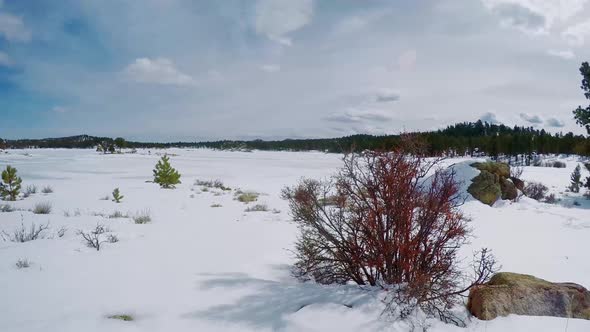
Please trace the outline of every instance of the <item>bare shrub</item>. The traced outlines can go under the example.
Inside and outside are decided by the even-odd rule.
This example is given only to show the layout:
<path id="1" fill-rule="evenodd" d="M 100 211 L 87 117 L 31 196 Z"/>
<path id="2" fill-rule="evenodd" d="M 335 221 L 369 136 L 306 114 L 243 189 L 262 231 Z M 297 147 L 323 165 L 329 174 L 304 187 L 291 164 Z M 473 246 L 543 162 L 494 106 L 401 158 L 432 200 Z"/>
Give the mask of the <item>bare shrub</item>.
<path id="1" fill-rule="evenodd" d="M 43 187 L 41 192 L 45 194 L 53 193 L 54 192 L 52 187 L 48 185 Z"/>
<path id="2" fill-rule="evenodd" d="M 525 185 L 523 193 L 528 197 L 539 201 L 543 199 L 546 195 L 548 191 L 547 187 L 541 183 L 537 182 L 530 182 Z"/>
<path id="3" fill-rule="evenodd" d="M 219 189 L 223 191 L 231 191 L 231 188 L 225 186 L 223 182 L 222 181 L 217 179 L 218 180 L 197 180 L 195 181 L 195 185 L 201 186 L 209 188 L 214 188 Z"/>
<path id="4" fill-rule="evenodd" d="M 35 214 L 47 214 L 51 213 L 52 209 L 52 204 L 49 202 L 42 202 L 35 204 L 35 205 L 32 211 Z"/>
<path id="5" fill-rule="evenodd" d="M 135 224 L 143 224 L 150 223 L 152 220 L 150 211 L 146 209 L 146 210 L 141 211 L 136 213 L 133 217 Z"/>
<path id="6" fill-rule="evenodd" d="M 28 185 L 25 189 L 25 190 L 23 194 L 25 198 L 26 198 L 32 195 L 37 193 L 37 187 L 34 185 Z"/>
<path id="7" fill-rule="evenodd" d="M 560 200 L 556 198 L 555 194 L 551 194 L 545 197 L 545 203 L 551 204 L 555 204 Z"/>
<path id="8" fill-rule="evenodd" d="M 76 233 L 83 238 L 83 242 L 85 243 L 87 247 L 97 249 L 95 250 L 99 251 L 103 243 L 107 242 L 103 235 L 111 231 L 103 225 L 97 224 L 94 230 L 87 232 L 80 230 Z"/>
<path id="9" fill-rule="evenodd" d="M 511 166 L 510 169 L 510 177 L 518 179 L 520 179 L 522 175 L 524 170 L 523 166 L 519 165 L 517 166 Z"/>
<path id="10" fill-rule="evenodd" d="M 465 244 L 470 233 L 467 220 L 458 209 L 462 203 L 454 170 L 436 170 L 429 179 L 425 178 L 440 160 L 426 160 L 419 154 L 408 155 L 399 150 L 391 152 L 368 152 L 346 155 L 344 165 L 340 172 L 329 180 L 322 181 L 303 179 L 297 186 L 284 189 L 281 196 L 289 202 L 291 213 L 300 230 L 295 250 L 296 259 L 295 270 L 298 278 L 311 279 L 323 284 L 355 282 L 360 285 L 381 286 L 389 291 L 388 311 L 393 314 L 398 303 L 408 308 L 401 314 L 406 315 L 419 307 L 427 314 L 460 325 L 464 323 L 450 312 L 450 308 L 460 303 L 460 295 L 475 285 L 483 283 L 493 274 L 495 262 L 488 249 L 483 249 L 474 263 L 475 275 L 470 277 L 459 269 L 458 262 L 459 249 Z"/>
<path id="11" fill-rule="evenodd" d="M 244 211 L 246 212 L 264 212 L 269 211 L 268 206 L 265 204 L 256 204 L 256 205 L 249 207 Z"/>
<path id="12" fill-rule="evenodd" d="M 13 231 L 12 234 L 7 233 L 3 230 L 1 236 L 4 241 L 18 242 L 21 243 L 45 238 L 45 231 L 49 229 L 49 223 L 37 226 L 36 224 L 32 223 L 28 229 L 25 227 L 24 223 L 21 223 L 21 226 Z"/>
<path id="13" fill-rule="evenodd" d="M 19 259 L 15 264 L 16 268 L 18 269 L 29 268 L 31 264 L 31 263 L 28 259 L 24 258 L 23 259 Z"/>
<path id="14" fill-rule="evenodd" d="M 107 237 L 107 242 L 111 243 L 115 243 L 119 241 L 118 237 L 116 236 L 118 235 L 112 234 L 108 234 Z"/>

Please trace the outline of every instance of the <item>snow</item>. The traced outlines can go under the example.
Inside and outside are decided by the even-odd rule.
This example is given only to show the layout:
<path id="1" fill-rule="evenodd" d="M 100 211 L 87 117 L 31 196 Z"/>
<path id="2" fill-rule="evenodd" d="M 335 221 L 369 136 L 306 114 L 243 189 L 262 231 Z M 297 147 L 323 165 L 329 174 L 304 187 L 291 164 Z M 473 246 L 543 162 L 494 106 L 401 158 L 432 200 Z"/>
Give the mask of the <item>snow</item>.
<path id="1" fill-rule="evenodd" d="M 382 293 L 353 286 L 326 286 L 299 282 L 291 277 L 292 247 L 298 231 L 290 220 L 286 203 L 279 196 L 281 189 L 303 177 L 319 178 L 329 176 L 341 165 L 340 155 L 315 152 L 225 152 L 197 149 L 141 150 L 136 154 L 102 155 L 90 150 L 12 150 L 0 155 L 0 168 L 10 164 L 18 169 L 24 185 L 53 186 L 54 194 L 37 193 L 25 199 L 8 203 L 18 209 L 29 209 L 39 202 L 50 202 L 54 208 L 50 215 L 35 215 L 28 211 L 0 212 L 0 229 L 10 233 L 21 225 L 50 223 L 49 238 L 22 243 L 0 242 L 0 331 L 398 331 L 405 331 L 426 324 L 431 331 L 563 331 L 589 331 L 590 321 L 546 317 L 509 316 L 486 322 L 471 318 L 465 330 L 433 320 L 395 321 L 383 315 Z M 562 158 L 568 168 L 525 167 L 523 178 L 545 183 L 562 201 L 552 206 L 525 198 L 516 203 L 498 202 L 492 208 L 469 198 L 461 209 L 471 218 L 475 237 L 462 253 L 467 257 L 481 247 L 491 248 L 505 271 L 527 273 L 553 281 L 569 281 L 590 287 L 590 221 L 587 202 L 579 195 L 565 192 L 576 158 Z M 170 163 L 182 173 L 182 183 L 173 190 L 165 190 L 150 182 L 154 164 L 164 152 L 172 155 Z M 193 184 L 196 179 L 207 180 L 221 179 L 226 186 L 260 193 L 259 201 L 248 205 L 234 200 L 233 193 L 214 189 L 205 192 Z M 119 243 L 104 243 L 100 251 L 85 247 L 76 231 L 90 231 L 100 222 L 118 236 Z M 152 223 L 139 225 L 129 218 L 109 219 L 96 214 L 108 215 L 116 211 L 132 215 L 145 210 L 151 211 Z M 478 172 L 467 165 L 474 160 L 450 159 L 446 165 L 454 164 L 460 179 L 467 182 Z M 112 192 L 117 186 L 125 197 L 120 204 L 99 199 Z M 272 212 L 244 212 L 247 206 L 264 202 Z M 131 314 L 136 320 L 128 322 L 106 318 L 118 314 Z M 16 269 L 15 262 L 25 258 L 33 262 L 30 268 Z M 55 234 L 62 225 L 68 229 L 63 238 Z"/>

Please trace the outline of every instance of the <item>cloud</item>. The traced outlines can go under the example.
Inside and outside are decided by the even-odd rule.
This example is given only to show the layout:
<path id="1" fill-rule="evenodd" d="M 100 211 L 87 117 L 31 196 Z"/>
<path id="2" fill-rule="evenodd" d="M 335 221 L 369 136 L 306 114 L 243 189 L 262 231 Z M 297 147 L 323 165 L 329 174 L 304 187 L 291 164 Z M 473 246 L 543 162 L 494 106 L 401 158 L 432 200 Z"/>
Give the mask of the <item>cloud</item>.
<path id="1" fill-rule="evenodd" d="M 281 69 L 280 65 L 274 64 L 267 64 L 260 66 L 260 69 L 266 72 L 271 73 L 277 72 L 281 70 Z"/>
<path id="2" fill-rule="evenodd" d="M 9 41 L 26 42 L 31 41 L 31 31 L 26 27 L 21 18 L 7 13 L 0 13 L 0 35 L 4 36 L 5 39 Z"/>
<path id="3" fill-rule="evenodd" d="M 124 74 L 130 79 L 136 82 L 167 85 L 186 86 L 194 85 L 195 81 L 192 77 L 179 71 L 171 60 L 164 58 L 157 58 L 153 59 L 145 58 L 138 58 L 124 69 Z"/>
<path id="4" fill-rule="evenodd" d="M 513 3 L 502 3 L 493 7 L 492 11 L 501 18 L 502 24 L 521 29 L 522 31 L 534 33 L 540 33 L 545 32 L 547 25 L 546 18 L 542 15 L 533 11 L 529 8 L 524 7 L 519 4 Z"/>
<path id="5" fill-rule="evenodd" d="M 352 110 L 341 113 L 334 113 L 324 118 L 324 120 L 333 122 L 350 123 L 375 122 L 379 122 L 390 121 L 393 119 L 392 115 L 385 112 L 381 110 L 365 110 L 361 111 L 357 110 Z"/>
<path id="6" fill-rule="evenodd" d="M 566 60 L 570 60 L 575 58 L 575 54 L 570 50 L 551 50 L 547 51 L 547 53 L 548 55 L 561 58 Z"/>
<path id="7" fill-rule="evenodd" d="M 379 91 L 378 91 L 376 95 L 375 100 L 378 102 L 388 102 L 397 101 L 400 99 L 400 95 L 398 91 L 387 89 L 383 89 Z"/>
<path id="8" fill-rule="evenodd" d="M 590 34 L 590 20 L 576 24 L 569 27 L 561 33 L 564 38 L 565 38 L 568 43 L 574 46 L 580 46 L 584 45 L 586 39 Z"/>
<path id="9" fill-rule="evenodd" d="M 398 58 L 398 63 L 399 69 L 403 71 L 407 71 L 412 69 L 415 67 L 417 58 L 417 54 L 416 50 L 412 49 L 411 49 L 404 51 Z"/>
<path id="10" fill-rule="evenodd" d="M 482 122 L 486 122 L 492 124 L 498 124 L 501 122 L 499 121 L 498 120 L 496 114 L 491 112 L 486 112 L 488 113 L 484 113 L 480 118 L 480 119 Z"/>
<path id="11" fill-rule="evenodd" d="M 62 106 L 54 106 L 51 110 L 52 112 L 57 113 L 64 114 L 62 113 L 67 113 L 69 110 L 66 108 Z"/>
<path id="12" fill-rule="evenodd" d="M 534 115 L 525 113 L 520 113 L 520 116 L 523 120 L 532 124 L 539 124 L 543 123 L 543 120 L 538 115 Z"/>
<path id="13" fill-rule="evenodd" d="M 291 32 L 298 30 L 311 22 L 313 14 L 313 0 L 258 0 L 256 5 L 255 22 L 255 26 L 256 32 L 267 37 L 272 40 L 285 45 L 289 46 L 293 43 L 290 38 L 285 36 Z"/>
<path id="14" fill-rule="evenodd" d="M 551 117 L 546 120 L 545 124 L 550 127 L 563 127 L 565 126 L 564 122 L 557 119 L 558 118 Z"/>
<path id="15" fill-rule="evenodd" d="M 5 53 L 0 51 L 0 67 L 10 67 L 14 66 L 15 63 L 9 55 Z"/>

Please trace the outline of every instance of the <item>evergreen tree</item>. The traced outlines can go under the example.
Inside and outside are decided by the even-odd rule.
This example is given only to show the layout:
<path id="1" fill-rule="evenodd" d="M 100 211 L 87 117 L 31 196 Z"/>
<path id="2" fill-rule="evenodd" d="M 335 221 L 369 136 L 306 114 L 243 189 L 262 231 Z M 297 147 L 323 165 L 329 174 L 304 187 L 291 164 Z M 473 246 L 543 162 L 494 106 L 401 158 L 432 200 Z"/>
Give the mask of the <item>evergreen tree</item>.
<path id="1" fill-rule="evenodd" d="M 17 176 L 17 170 L 9 165 L 8 165 L 1 175 L 3 183 L 0 183 L 0 195 L 5 199 L 15 201 L 19 193 L 21 188 L 22 180 L 21 178 Z"/>
<path id="2" fill-rule="evenodd" d="M 577 194 L 580 190 L 581 178 L 581 169 L 579 163 L 574 170 L 570 177 L 571 181 L 571 183 L 568 189 L 573 192 Z"/>
<path id="3" fill-rule="evenodd" d="M 590 105 L 585 108 L 579 105 L 577 109 L 573 111 L 576 123 L 584 127 L 587 131 L 590 135 Z M 586 99 L 590 100 L 590 66 L 588 62 L 583 62 L 580 68 L 580 72 L 583 77 L 581 85 L 581 89 L 586 92 L 584 94 Z"/>
<path id="4" fill-rule="evenodd" d="M 113 199 L 116 203 L 120 203 L 124 197 L 125 196 L 121 195 L 119 188 L 115 188 L 112 193 Z"/>
<path id="5" fill-rule="evenodd" d="M 117 137 L 114 142 L 114 143 L 119 150 L 120 153 L 121 151 L 121 149 L 126 147 L 127 143 L 125 139 L 121 137 Z"/>
<path id="6" fill-rule="evenodd" d="M 159 184 L 163 188 L 167 189 L 176 187 L 174 185 L 181 183 L 180 180 L 181 175 L 178 172 L 178 171 L 171 167 L 168 156 L 163 156 L 158 162 L 153 171 L 154 175 L 154 182 Z"/>

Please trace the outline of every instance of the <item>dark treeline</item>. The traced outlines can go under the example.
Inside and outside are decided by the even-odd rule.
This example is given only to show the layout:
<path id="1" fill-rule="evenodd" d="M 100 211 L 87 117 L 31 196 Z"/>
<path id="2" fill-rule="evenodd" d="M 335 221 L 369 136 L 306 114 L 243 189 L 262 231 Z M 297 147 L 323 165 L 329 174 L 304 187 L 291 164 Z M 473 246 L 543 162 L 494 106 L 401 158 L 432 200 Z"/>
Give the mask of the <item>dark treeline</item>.
<path id="1" fill-rule="evenodd" d="M 574 154 L 590 156 L 590 140 L 582 135 L 575 135 L 570 132 L 566 134 L 561 133 L 553 134 L 531 127 L 508 126 L 477 121 L 452 125 L 437 131 L 412 133 L 426 142 L 431 155 L 438 155 L 444 153 L 451 153 L 459 155 L 472 154 L 484 154 L 490 156 L 527 154 Z M 228 140 L 201 142 L 152 143 L 140 142 L 125 142 L 125 147 L 132 148 L 154 148 L 185 147 L 208 148 L 226 150 L 264 150 L 287 151 L 306 151 L 313 150 L 337 153 L 346 152 L 354 150 L 390 150 L 400 145 L 401 140 L 399 135 L 353 135 L 339 138 L 315 139 L 290 139 L 270 141 L 258 140 Z M 51 148 L 93 148 L 105 142 L 115 142 L 110 138 L 83 135 L 61 138 L 33 140 L 29 139 L 0 141 L 0 147 L 9 148 L 24 148 L 28 147 Z"/>

